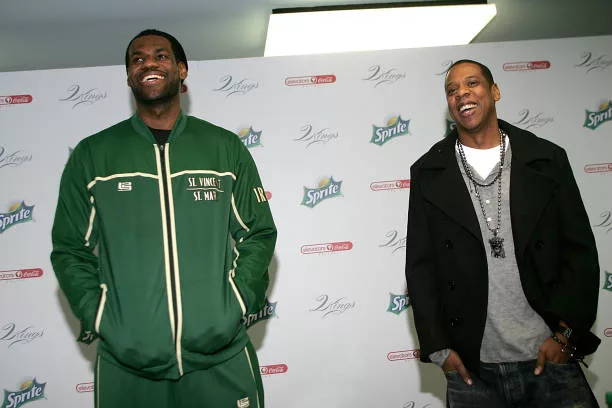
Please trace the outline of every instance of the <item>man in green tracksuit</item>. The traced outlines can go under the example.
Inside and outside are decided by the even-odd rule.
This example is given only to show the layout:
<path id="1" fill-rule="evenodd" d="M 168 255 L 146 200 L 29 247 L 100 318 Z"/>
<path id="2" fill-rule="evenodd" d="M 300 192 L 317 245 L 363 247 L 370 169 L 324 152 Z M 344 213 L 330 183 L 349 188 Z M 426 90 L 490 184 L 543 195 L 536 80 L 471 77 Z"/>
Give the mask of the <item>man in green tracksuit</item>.
<path id="1" fill-rule="evenodd" d="M 242 323 L 243 316 L 257 312 L 264 302 L 269 279 L 267 271 L 274 250 L 276 230 L 254 161 L 237 135 L 181 112 L 179 93 L 189 67 L 183 48 L 173 36 L 156 30 L 144 30 L 129 43 L 126 53 L 127 82 L 134 94 L 137 112 L 130 118 L 81 141 L 73 151 L 63 173 L 52 235 L 53 245 L 51 260 L 61 288 L 82 325 L 79 340 L 88 343 L 99 337 L 95 374 L 96 408 L 146 407 L 263 408 L 263 391 L 256 355 Z"/>

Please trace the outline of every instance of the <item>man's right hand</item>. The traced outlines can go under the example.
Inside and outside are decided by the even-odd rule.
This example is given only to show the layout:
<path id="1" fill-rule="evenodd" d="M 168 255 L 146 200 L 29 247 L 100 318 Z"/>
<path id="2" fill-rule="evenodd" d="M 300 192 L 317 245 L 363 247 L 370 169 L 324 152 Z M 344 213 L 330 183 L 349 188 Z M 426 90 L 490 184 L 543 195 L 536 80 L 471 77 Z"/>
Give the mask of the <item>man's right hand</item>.
<path id="1" fill-rule="evenodd" d="M 449 355 L 445 361 L 442 367 L 444 372 L 457 371 L 467 385 L 472 385 L 472 380 L 470 375 L 457 352 L 451 350 Z"/>

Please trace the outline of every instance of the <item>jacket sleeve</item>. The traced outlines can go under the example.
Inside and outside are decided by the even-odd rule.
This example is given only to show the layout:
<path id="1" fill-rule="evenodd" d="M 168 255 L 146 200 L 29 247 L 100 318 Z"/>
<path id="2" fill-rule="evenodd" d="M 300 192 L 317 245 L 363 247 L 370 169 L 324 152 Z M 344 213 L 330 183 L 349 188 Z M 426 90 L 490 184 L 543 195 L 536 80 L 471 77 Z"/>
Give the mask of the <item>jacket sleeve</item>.
<path id="1" fill-rule="evenodd" d="M 595 240 L 583 202 L 566 153 L 562 148 L 557 158 L 560 185 L 558 202 L 560 207 L 559 213 L 560 235 L 560 277 L 557 281 L 548 304 L 547 321 L 551 319 L 564 321 L 576 331 L 588 331 L 595 321 L 598 301 L 599 269 L 598 257 Z"/>
<path id="2" fill-rule="evenodd" d="M 266 293 L 269 282 L 268 268 L 273 255 L 277 233 L 266 196 L 255 164 L 247 149 L 238 138 L 236 138 L 238 155 L 235 166 L 236 179 L 232 193 L 232 208 L 230 220 L 230 231 L 235 243 L 234 266 L 231 274 L 246 305 L 243 305 L 245 315 L 257 313 L 265 303 Z"/>
<path id="3" fill-rule="evenodd" d="M 420 357 L 422 361 L 429 362 L 429 355 L 433 352 L 444 349 L 450 348 L 447 331 L 437 288 L 435 252 L 432 244 L 425 211 L 424 201 L 421 194 L 419 174 L 414 165 L 411 169 L 411 182 L 409 202 L 406 248 L 406 276 L 408 292 L 413 308 L 414 319 L 421 350 Z"/>
<path id="4" fill-rule="evenodd" d="M 52 243 L 51 262 L 61 288 L 68 300 L 72 311 L 81 322 L 81 332 L 77 340 L 89 344 L 97 337 L 94 328 L 97 309 L 101 293 L 98 271 L 98 258 L 94 253 L 94 249 L 97 243 L 97 233 L 95 211 L 92 198 L 89 194 L 87 186 L 87 174 L 82 164 L 87 160 L 83 145 L 78 145 L 72 153 L 66 165 L 61 178 L 58 201 L 52 231 Z"/>

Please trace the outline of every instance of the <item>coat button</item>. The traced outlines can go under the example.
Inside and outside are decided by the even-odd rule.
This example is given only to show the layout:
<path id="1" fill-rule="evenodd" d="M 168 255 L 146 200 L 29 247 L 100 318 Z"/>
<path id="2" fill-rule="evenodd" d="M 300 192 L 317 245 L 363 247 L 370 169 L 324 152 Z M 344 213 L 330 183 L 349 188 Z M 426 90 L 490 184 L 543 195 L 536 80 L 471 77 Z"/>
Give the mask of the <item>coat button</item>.
<path id="1" fill-rule="evenodd" d="M 539 240 L 539 241 L 536 242 L 535 247 L 536 249 L 541 250 L 545 246 L 544 242 Z"/>
<path id="2" fill-rule="evenodd" d="M 453 248 L 453 244 L 452 241 L 448 240 L 445 240 L 444 243 L 444 247 L 447 249 L 451 249 Z"/>
<path id="3" fill-rule="evenodd" d="M 454 317 L 449 320 L 449 325 L 452 327 L 456 327 L 460 325 L 460 318 Z"/>
<path id="4" fill-rule="evenodd" d="M 448 288 L 450 290 L 454 290 L 456 286 L 454 280 L 453 282 L 452 280 L 447 282 Z"/>

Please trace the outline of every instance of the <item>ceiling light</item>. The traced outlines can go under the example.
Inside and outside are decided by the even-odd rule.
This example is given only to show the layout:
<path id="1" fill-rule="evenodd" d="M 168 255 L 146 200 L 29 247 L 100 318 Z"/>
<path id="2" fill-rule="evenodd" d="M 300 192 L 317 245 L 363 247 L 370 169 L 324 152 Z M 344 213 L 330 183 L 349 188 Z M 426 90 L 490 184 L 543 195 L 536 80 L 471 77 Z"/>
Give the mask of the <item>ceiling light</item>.
<path id="1" fill-rule="evenodd" d="M 496 14 L 496 6 L 482 1 L 461 2 L 461 5 L 449 5 L 450 2 L 441 2 L 445 5 L 422 5 L 435 3 L 435 1 L 414 3 L 394 3 L 285 9 L 275 9 L 270 16 L 264 56 L 296 55 L 378 50 L 467 44 L 487 25 Z"/>

